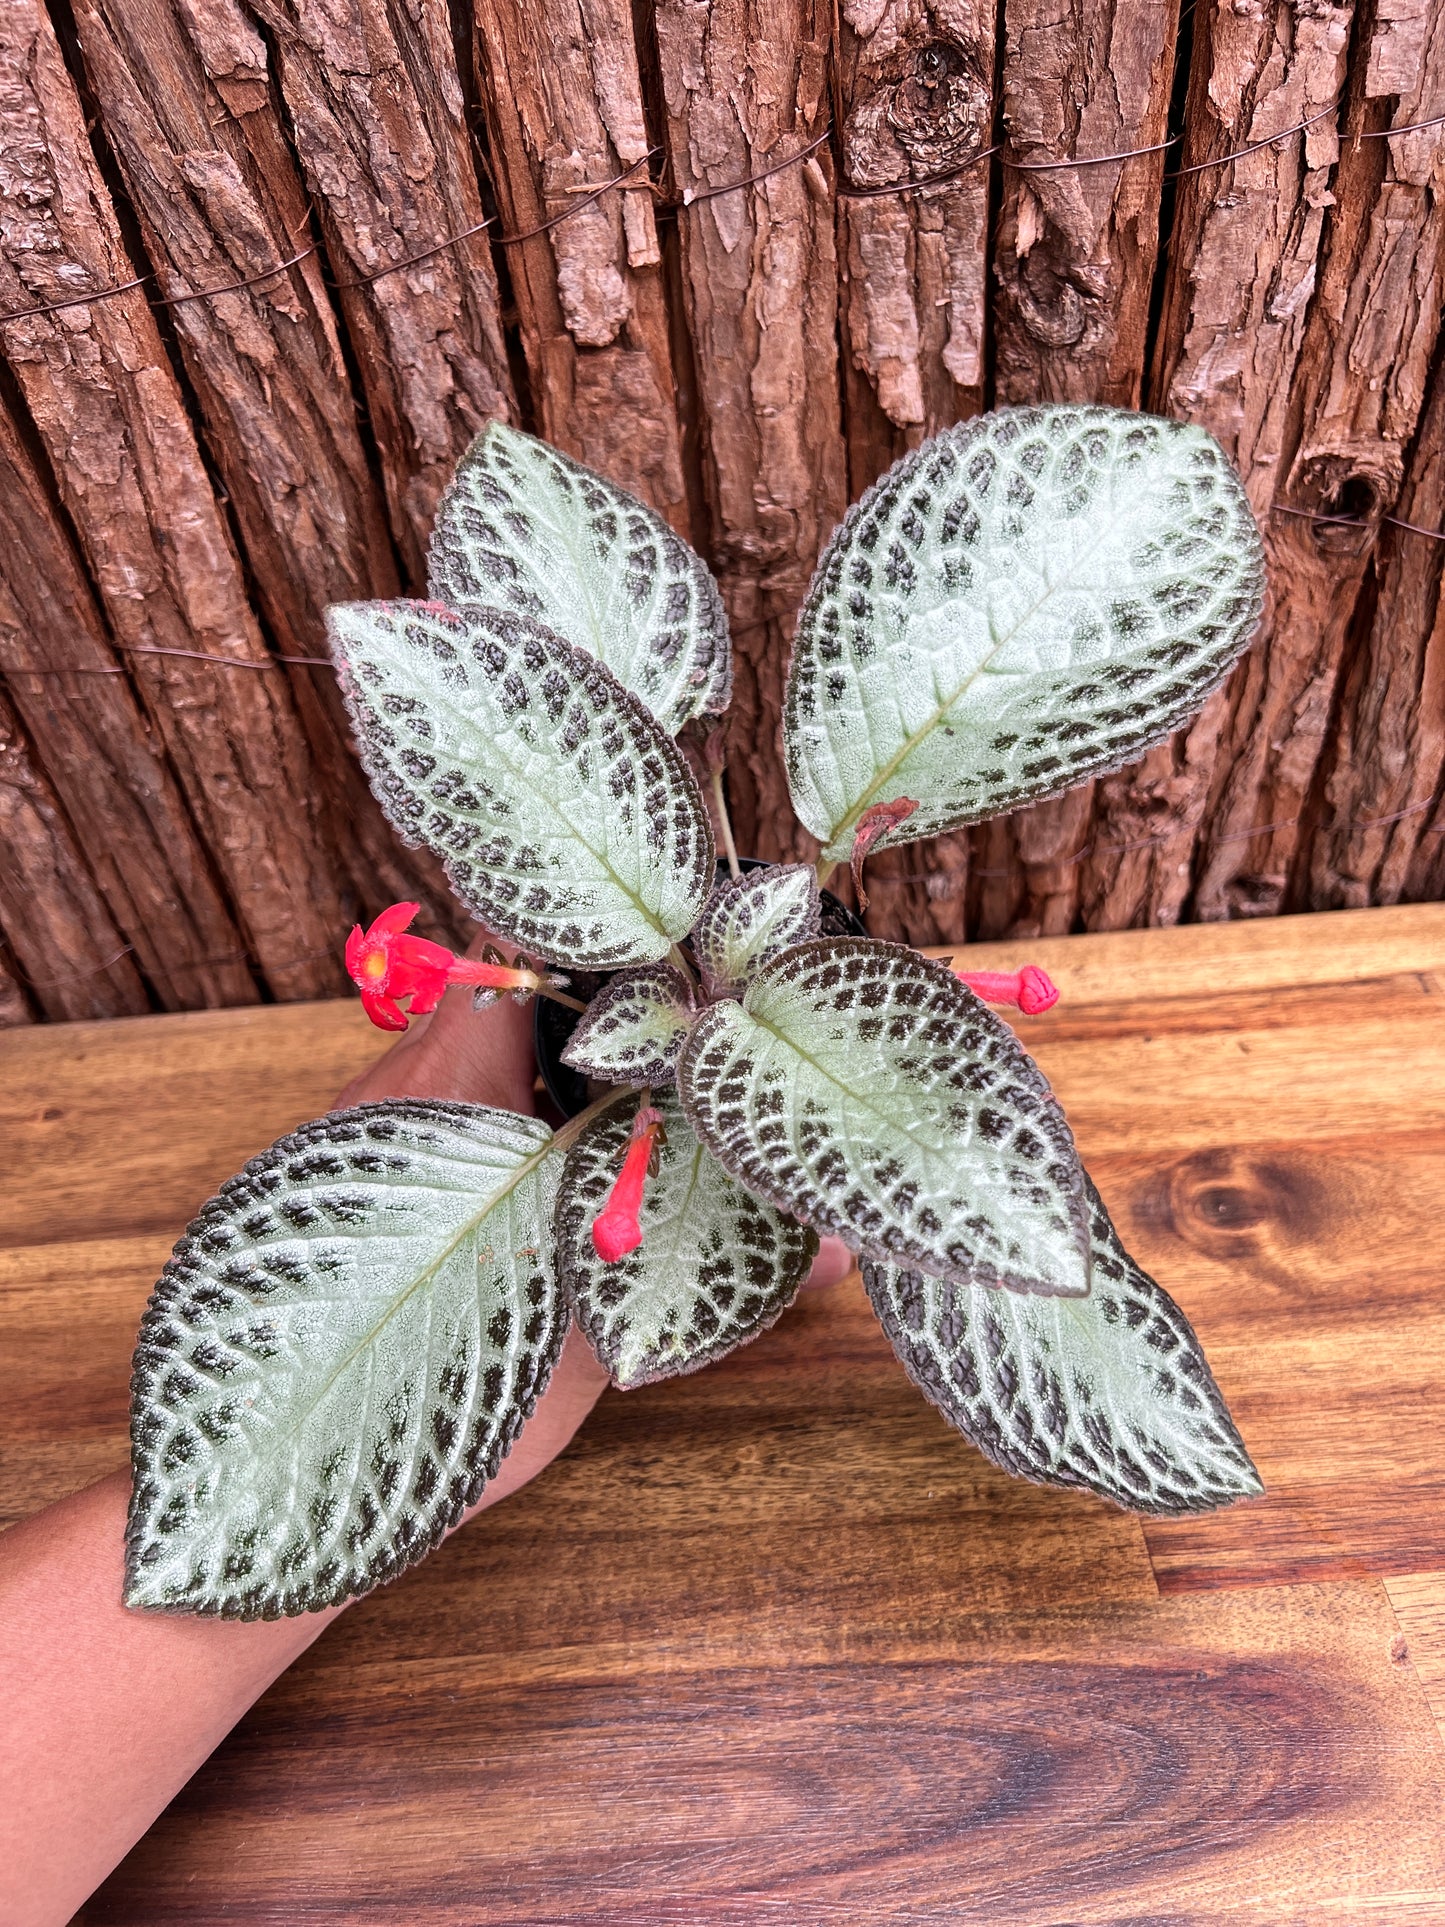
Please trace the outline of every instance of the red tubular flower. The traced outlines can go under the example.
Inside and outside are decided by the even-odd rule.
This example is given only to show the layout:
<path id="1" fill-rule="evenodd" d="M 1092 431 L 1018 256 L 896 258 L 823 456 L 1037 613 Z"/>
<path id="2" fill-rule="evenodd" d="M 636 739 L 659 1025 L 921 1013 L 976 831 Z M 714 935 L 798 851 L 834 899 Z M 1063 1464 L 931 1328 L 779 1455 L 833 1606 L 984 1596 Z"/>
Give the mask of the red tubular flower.
<path id="1" fill-rule="evenodd" d="M 639 1108 L 633 1122 L 630 1140 L 621 1171 L 612 1188 L 607 1203 L 591 1225 L 594 1249 L 605 1264 L 615 1263 L 640 1245 L 643 1236 L 640 1224 L 640 1211 L 645 1181 L 662 1128 L 661 1114 L 649 1105 Z"/>
<path id="2" fill-rule="evenodd" d="M 409 1023 L 397 1000 L 409 996 L 411 1016 L 434 1012 L 445 990 L 452 984 L 465 984 L 488 990 L 534 991 L 550 980 L 527 968 L 506 966 L 498 961 L 463 959 L 445 947 L 405 932 L 421 907 L 415 903 L 397 903 L 384 910 L 365 931 L 355 926 L 345 946 L 346 969 L 360 990 L 363 1007 L 373 1023 L 385 1030 L 404 1031 Z"/>
<path id="3" fill-rule="evenodd" d="M 960 979 L 984 1001 L 997 1005 L 1015 1006 L 1026 1015 L 1042 1014 L 1057 1003 L 1060 993 L 1045 972 L 1030 964 L 1014 973 L 990 972 L 956 972 Z"/>
<path id="4" fill-rule="evenodd" d="M 363 1007 L 371 1021 L 383 1030 L 404 1031 L 408 1022 L 396 999 L 410 996 L 413 1016 L 434 1011 L 449 981 L 449 974 L 457 959 L 446 947 L 404 932 L 421 909 L 418 903 L 397 903 L 386 908 L 364 932 L 358 924 L 345 943 L 346 970 L 360 990 Z"/>

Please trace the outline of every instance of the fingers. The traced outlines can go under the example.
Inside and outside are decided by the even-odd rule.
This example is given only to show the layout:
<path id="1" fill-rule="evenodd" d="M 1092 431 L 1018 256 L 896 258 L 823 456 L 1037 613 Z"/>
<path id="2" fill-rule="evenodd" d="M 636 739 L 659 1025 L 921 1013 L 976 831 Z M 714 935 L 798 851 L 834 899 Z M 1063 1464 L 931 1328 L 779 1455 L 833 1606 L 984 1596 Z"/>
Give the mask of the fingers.
<path id="1" fill-rule="evenodd" d="M 816 1289 L 840 1283 L 853 1270 L 857 1262 L 854 1256 L 838 1238 L 824 1237 L 803 1289 Z"/>
<path id="2" fill-rule="evenodd" d="M 423 1096 L 491 1105 L 529 1114 L 533 1111 L 532 1009 L 506 996 L 479 1012 L 473 1009 L 471 988 L 461 985 L 446 992 L 436 1012 L 413 1020 L 407 1033 L 372 1066 L 349 1083 L 335 1100 L 334 1109 L 396 1096 Z"/>

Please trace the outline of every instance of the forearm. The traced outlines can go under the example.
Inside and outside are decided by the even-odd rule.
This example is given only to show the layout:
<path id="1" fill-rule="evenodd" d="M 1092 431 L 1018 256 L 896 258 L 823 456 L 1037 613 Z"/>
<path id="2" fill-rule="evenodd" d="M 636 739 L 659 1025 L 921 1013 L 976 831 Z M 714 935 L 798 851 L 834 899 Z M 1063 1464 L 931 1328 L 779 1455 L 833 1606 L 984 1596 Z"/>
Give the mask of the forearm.
<path id="1" fill-rule="evenodd" d="M 122 1605 L 123 1543 L 130 1475 L 120 1471 L 0 1535 L 0 1696 L 4 1725 L 0 1767 L 0 1919 L 9 1927 L 60 1927 L 142 1834 L 252 1703 L 344 1609 L 248 1624 L 128 1610 Z M 571 1438 L 607 1380 L 574 1329 L 545 1396 L 475 1511 L 486 1509 L 534 1477 Z"/>
<path id="2" fill-rule="evenodd" d="M 65 1921 L 143 1832 L 252 1702 L 315 1639 L 340 1609 L 284 1620 L 244 1624 L 127 1611 L 122 1604 L 124 1531 L 130 1476 L 120 1472 L 18 1525 L 0 1539 L 0 1676 L 4 1681 L 5 1746 L 0 1781 L 0 1918 L 19 1927 Z"/>

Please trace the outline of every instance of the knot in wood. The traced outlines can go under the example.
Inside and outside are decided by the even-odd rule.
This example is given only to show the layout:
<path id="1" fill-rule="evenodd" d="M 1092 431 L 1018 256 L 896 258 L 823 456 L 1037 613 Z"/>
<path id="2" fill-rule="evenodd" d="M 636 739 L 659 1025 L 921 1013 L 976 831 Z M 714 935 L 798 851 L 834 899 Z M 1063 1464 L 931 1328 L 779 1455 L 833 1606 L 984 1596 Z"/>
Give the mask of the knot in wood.
<path id="1" fill-rule="evenodd" d="M 882 186 L 943 172 L 967 162 L 987 144 L 992 114 L 991 89 L 971 54 L 955 41 L 936 39 L 899 51 L 863 84 L 844 122 L 844 152 L 850 181 L 857 186 Z"/>
<path id="2" fill-rule="evenodd" d="M 1399 448 L 1386 442 L 1369 441 L 1302 449 L 1296 460 L 1288 500 L 1313 513 L 1344 518 L 1339 523 L 1315 522 L 1304 525 L 1308 539 L 1323 553 L 1358 557 L 1373 543 L 1382 518 L 1399 492 L 1403 470 Z"/>

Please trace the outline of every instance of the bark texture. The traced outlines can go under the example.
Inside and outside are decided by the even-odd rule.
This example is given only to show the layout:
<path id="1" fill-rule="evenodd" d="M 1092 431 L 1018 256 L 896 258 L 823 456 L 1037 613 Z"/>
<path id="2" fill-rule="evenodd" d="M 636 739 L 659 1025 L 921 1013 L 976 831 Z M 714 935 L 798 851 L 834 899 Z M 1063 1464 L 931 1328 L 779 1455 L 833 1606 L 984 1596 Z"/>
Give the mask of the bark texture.
<path id="1" fill-rule="evenodd" d="M 169 764 L 109 638 L 58 508 L 45 486 L 12 411 L 0 409 L 0 667 L 37 762 L 66 796 L 72 820 L 83 827 L 90 866 L 112 917 L 162 1009 L 233 1005 L 255 1000 L 258 993 L 245 959 L 245 946 Z"/>
<path id="2" fill-rule="evenodd" d="M 790 166 L 755 183 L 684 207 L 678 214 L 684 307 L 696 358 L 711 550 L 733 625 L 737 670 L 728 726 L 730 796 L 740 848 L 767 857 L 809 855 L 814 846 L 792 817 L 780 756 L 781 695 L 794 618 L 821 546 L 847 504 L 837 348 L 837 270 L 829 164 L 822 149 L 819 167 Z M 671 178 L 679 192 L 695 196 L 761 172 L 812 143 L 828 122 L 827 66 L 832 12 L 824 0 L 657 1 L 656 28 Z"/>
<path id="3" fill-rule="evenodd" d="M 488 419 L 516 414 L 487 233 L 429 252 L 484 219 L 446 0 L 337 0 L 323 7 L 298 0 L 254 0 L 250 12 L 271 36 L 286 114 L 329 253 L 379 450 L 394 534 L 408 577 L 418 583 L 437 498 L 459 456 Z M 230 60 L 229 83 L 243 89 L 266 85 L 265 43 L 233 0 L 198 0 L 226 11 L 218 38 Z"/>
<path id="4" fill-rule="evenodd" d="M 160 285 L 205 426 L 208 449 L 232 505 L 261 613 L 283 655 L 324 655 L 323 612 L 329 602 L 396 594 L 399 584 L 382 492 L 371 474 L 333 311 L 315 252 L 284 273 L 236 288 L 308 246 L 309 211 L 300 172 L 284 137 L 263 40 L 229 5 L 207 0 L 181 13 L 166 0 L 79 0 L 74 14 L 88 78 Z M 292 668 L 286 674 L 317 763 L 320 796 L 330 805 L 329 837 L 360 907 L 372 914 L 389 901 L 421 895 L 444 914 L 449 898 L 437 868 L 402 850 L 373 800 L 354 757 L 334 677 L 325 669 Z M 237 45 L 253 63 L 250 81 L 236 82 Z M 217 299 L 190 299 L 202 290 L 234 289 Z"/>
<path id="5" fill-rule="evenodd" d="M 343 982 L 334 954 L 335 930 L 346 920 L 334 853 L 323 836 L 315 768 L 286 686 L 270 659 L 245 596 L 240 567 L 151 311 L 140 289 L 113 299 L 9 321 L 0 331 L 6 353 L 76 529 L 107 615 L 229 893 L 238 922 L 279 996 L 320 996 Z M 0 18 L 0 143 L 7 157 L 0 181 L 0 313 L 49 304 L 135 277 L 105 182 L 92 155 L 81 108 L 48 18 L 35 0 L 13 0 Z M 242 670 L 148 652 L 163 649 L 226 657 Z"/>
<path id="6" fill-rule="evenodd" d="M 569 219 L 506 250 L 540 433 L 656 507 L 685 535 L 692 535 L 663 282 L 663 264 L 648 166 L 650 144 L 631 11 L 618 0 L 477 0 L 476 21 L 482 95 L 495 152 L 498 201 L 509 233 L 526 234 L 577 208 Z M 591 189 L 634 167 L 625 188 L 589 201 Z"/>
<path id="7" fill-rule="evenodd" d="M 1057 399 L 1139 405 L 1204 423 L 1236 460 L 1267 534 L 1271 600 L 1247 659 L 1191 726 L 1131 768 L 1051 803 L 870 862 L 870 929 L 922 943 L 1385 902 L 1445 894 L 1444 485 L 1445 138 L 1437 127 L 1378 138 L 1445 112 L 1445 13 L 1408 0 L 892 0 L 13 0 L 0 16 L 0 606 L 7 812 L 0 1019 L 323 995 L 344 985 L 336 954 L 347 923 L 393 898 L 419 898 L 433 933 L 455 941 L 465 927 L 431 861 L 399 847 L 360 781 L 331 674 L 275 662 L 316 652 L 326 603 L 418 586 L 436 498 L 460 452 L 491 415 L 523 422 L 654 503 L 714 564 L 734 623 L 737 669 L 728 783 L 740 845 L 766 857 L 813 854 L 790 811 L 779 746 L 780 699 L 795 615 L 820 549 L 850 500 L 921 439 L 990 405 Z M 69 947 L 95 981 L 42 985 L 54 949 Z M 84 300 L 144 274 L 144 289 Z"/>
<path id="8" fill-rule="evenodd" d="M 141 1014 L 149 1007 L 143 982 L 91 876 L 78 841 L 49 783 L 36 765 L 10 704 L 0 695 L 0 915 L 9 934 L 10 955 L 43 1014 L 54 1019 L 97 1018 Z"/>

